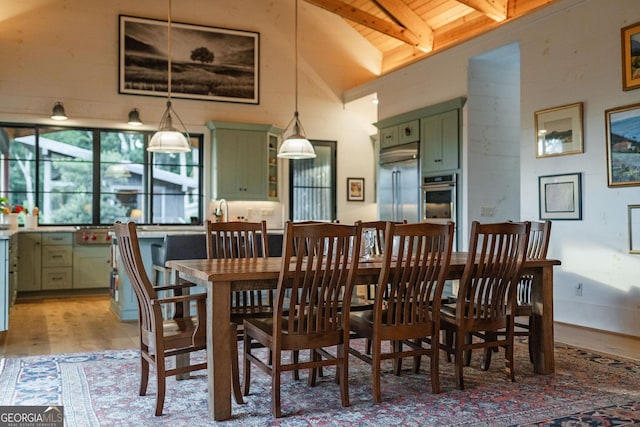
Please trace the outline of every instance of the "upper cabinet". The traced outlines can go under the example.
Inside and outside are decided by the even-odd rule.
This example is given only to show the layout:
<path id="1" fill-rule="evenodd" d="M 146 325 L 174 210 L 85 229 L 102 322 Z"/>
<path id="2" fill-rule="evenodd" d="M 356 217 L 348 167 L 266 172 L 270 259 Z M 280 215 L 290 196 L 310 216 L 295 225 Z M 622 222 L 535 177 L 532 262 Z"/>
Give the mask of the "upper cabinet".
<path id="1" fill-rule="evenodd" d="M 375 124 L 379 130 L 379 146 L 381 150 L 392 146 L 415 142 L 420 142 L 420 156 L 421 174 L 426 176 L 445 171 L 453 171 L 460 168 L 460 156 L 462 111 L 466 98 L 460 97 L 434 105 L 422 108 L 381 120 Z"/>
<path id="2" fill-rule="evenodd" d="M 433 172 L 437 172 L 458 169 L 459 165 L 459 110 L 456 109 L 424 118 L 422 121 L 422 133 L 423 137 L 421 145 L 421 160 L 423 175 Z"/>
<path id="3" fill-rule="evenodd" d="M 213 197 L 217 199 L 262 201 L 269 200 L 278 200 L 278 172 L 277 151 L 278 143 L 282 130 L 271 125 L 244 123 L 211 121 L 206 124 L 211 131 L 212 148 L 213 186 Z"/>
<path id="4" fill-rule="evenodd" d="M 414 120 L 412 121 L 393 126 L 386 127 L 380 130 L 380 147 L 381 149 L 412 142 L 420 141 L 420 124 L 419 120 Z"/>

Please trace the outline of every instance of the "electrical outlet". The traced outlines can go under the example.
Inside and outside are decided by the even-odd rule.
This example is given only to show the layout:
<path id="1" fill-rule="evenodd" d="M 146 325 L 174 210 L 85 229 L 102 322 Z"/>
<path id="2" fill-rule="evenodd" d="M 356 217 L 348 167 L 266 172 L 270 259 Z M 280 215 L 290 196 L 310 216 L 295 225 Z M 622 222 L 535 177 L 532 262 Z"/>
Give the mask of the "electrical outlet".
<path id="1" fill-rule="evenodd" d="M 578 283 L 576 286 L 575 291 L 575 296 L 583 296 L 583 285 L 582 283 Z"/>
<path id="2" fill-rule="evenodd" d="M 495 208 L 491 207 L 481 207 L 480 210 L 480 216 L 485 217 L 491 217 L 495 216 Z"/>

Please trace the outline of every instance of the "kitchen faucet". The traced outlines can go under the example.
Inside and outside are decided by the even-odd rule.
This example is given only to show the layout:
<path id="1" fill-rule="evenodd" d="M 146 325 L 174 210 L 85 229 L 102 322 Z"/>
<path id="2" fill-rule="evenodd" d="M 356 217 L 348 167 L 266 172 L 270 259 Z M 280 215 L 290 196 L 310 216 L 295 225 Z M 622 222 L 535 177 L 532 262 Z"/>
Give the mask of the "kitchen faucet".
<path id="1" fill-rule="evenodd" d="M 218 203 L 218 205 L 214 213 L 214 215 L 216 218 L 216 222 L 224 222 L 228 221 L 229 216 L 228 215 L 228 204 L 226 200 L 224 199 L 220 199 Z M 224 211 L 222 211 L 222 205 L 224 202 Z"/>

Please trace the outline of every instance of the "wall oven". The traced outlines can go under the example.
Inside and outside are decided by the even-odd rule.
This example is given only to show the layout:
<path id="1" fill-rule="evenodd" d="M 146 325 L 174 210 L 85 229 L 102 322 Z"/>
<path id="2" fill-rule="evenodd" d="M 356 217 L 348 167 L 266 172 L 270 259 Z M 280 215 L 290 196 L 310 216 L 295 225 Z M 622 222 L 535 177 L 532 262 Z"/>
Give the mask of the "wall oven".
<path id="1" fill-rule="evenodd" d="M 421 198 L 422 220 L 434 222 L 457 221 L 456 174 L 422 177 Z"/>

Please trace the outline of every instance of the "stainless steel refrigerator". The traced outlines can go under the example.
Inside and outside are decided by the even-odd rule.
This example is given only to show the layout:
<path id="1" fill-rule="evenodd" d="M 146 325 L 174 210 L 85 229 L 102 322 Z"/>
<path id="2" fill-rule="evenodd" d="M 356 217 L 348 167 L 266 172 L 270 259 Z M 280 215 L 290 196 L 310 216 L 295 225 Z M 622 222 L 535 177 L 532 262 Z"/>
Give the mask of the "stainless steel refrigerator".
<path id="1" fill-rule="evenodd" d="M 406 220 L 410 223 L 420 221 L 419 212 L 420 181 L 419 174 L 419 143 L 404 144 L 383 149 L 380 153 L 378 180 L 378 207 L 380 220 L 399 221 Z"/>

